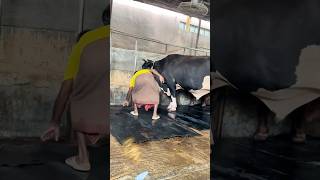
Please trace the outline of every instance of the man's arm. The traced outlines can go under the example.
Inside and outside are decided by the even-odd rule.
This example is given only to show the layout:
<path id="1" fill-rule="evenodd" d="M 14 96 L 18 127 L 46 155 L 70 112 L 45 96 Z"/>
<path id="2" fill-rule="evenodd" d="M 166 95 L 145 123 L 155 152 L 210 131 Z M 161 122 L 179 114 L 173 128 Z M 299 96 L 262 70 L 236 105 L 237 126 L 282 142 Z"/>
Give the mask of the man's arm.
<path id="1" fill-rule="evenodd" d="M 159 72 L 154 69 L 151 69 L 151 72 L 159 77 L 160 82 L 163 83 L 164 83 L 164 78 Z"/>
<path id="2" fill-rule="evenodd" d="M 131 87 L 130 87 L 127 93 L 126 99 L 124 103 L 123 102 L 123 106 L 129 106 L 131 102 L 132 98 L 132 92 L 133 88 Z"/>
<path id="3" fill-rule="evenodd" d="M 71 79 L 69 80 L 65 80 L 63 81 L 59 92 L 54 104 L 53 112 L 51 121 L 49 122 L 55 125 L 59 125 L 61 121 L 61 118 L 66 106 L 69 99 L 70 95 L 72 91 L 73 80 Z"/>

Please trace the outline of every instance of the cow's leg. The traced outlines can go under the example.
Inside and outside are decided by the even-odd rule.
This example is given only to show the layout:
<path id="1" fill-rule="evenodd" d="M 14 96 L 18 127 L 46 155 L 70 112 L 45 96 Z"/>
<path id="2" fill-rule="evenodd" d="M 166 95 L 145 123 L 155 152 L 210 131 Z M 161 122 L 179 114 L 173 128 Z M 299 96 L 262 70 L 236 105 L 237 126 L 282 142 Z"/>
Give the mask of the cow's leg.
<path id="1" fill-rule="evenodd" d="M 207 95 L 206 94 L 202 100 L 202 107 L 204 107 L 208 105 L 210 105 L 210 94 Z"/>
<path id="2" fill-rule="evenodd" d="M 292 119 L 293 128 L 294 134 L 292 138 L 292 141 L 296 143 L 304 143 L 306 139 L 305 128 L 305 120 L 304 113 L 306 108 L 305 107 L 301 107 L 294 112 L 291 117 Z"/>
<path id="3" fill-rule="evenodd" d="M 176 95 L 175 83 L 168 81 L 167 83 L 170 91 L 171 93 L 171 101 L 167 109 L 168 109 L 169 113 L 170 112 L 176 111 L 177 106 Z"/>
<path id="4" fill-rule="evenodd" d="M 309 103 L 305 106 L 304 113 L 304 118 L 306 123 L 309 122 L 316 120 L 320 120 L 320 98 L 317 98 L 317 99 Z"/>
<path id="5" fill-rule="evenodd" d="M 170 97 L 171 97 L 171 101 L 167 109 L 168 109 L 169 112 L 173 112 L 176 111 L 177 106 L 176 97 L 175 98 L 172 94 Z"/>
<path id="6" fill-rule="evenodd" d="M 300 118 L 302 119 L 295 119 L 293 123 L 294 123 L 295 129 L 295 133 L 292 139 L 294 141 L 292 142 L 299 143 L 304 143 L 306 139 L 305 128 L 305 123 L 304 118 Z"/>
<path id="7" fill-rule="evenodd" d="M 258 117 L 258 126 L 256 132 L 254 136 L 254 140 L 259 141 L 265 141 L 268 137 L 268 118 L 269 120 L 272 116 L 271 112 L 269 112 L 267 108 L 263 107 L 261 107 L 259 108 Z"/>

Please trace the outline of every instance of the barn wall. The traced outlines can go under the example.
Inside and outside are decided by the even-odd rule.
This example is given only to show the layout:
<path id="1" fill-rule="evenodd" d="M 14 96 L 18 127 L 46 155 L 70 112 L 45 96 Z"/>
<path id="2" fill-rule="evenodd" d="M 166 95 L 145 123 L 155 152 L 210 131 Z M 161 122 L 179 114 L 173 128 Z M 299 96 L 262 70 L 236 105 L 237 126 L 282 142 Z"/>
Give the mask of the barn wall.
<path id="1" fill-rule="evenodd" d="M 148 10 L 136 8 L 133 8 L 127 5 L 114 1 L 113 8 L 111 24 L 112 29 L 127 33 L 133 35 L 140 36 L 153 39 L 160 41 L 164 43 L 188 47 L 195 48 L 197 33 L 191 33 L 179 30 L 179 18 L 173 16 L 154 13 Z M 123 36 L 117 36 L 113 35 L 113 46 L 126 49 L 134 49 L 135 45 L 135 39 Z M 156 43 L 144 41 L 140 41 L 139 44 L 139 48 L 143 51 L 159 53 L 165 53 L 165 47 Z M 203 48 L 210 49 L 210 37 L 200 36 L 199 41 L 198 48 Z M 174 52 L 175 48 L 171 47 L 168 54 L 170 54 L 171 51 Z"/>
<path id="2" fill-rule="evenodd" d="M 0 137 L 37 136 L 46 128 L 51 117 L 52 109 L 53 104 L 63 78 L 63 73 L 73 44 L 74 44 L 78 29 L 79 1 L 75 0 L 66 1 L 64 0 L 2 0 L 2 6 L 0 40 Z M 84 28 L 90 28 L 97 27 L 102 25 L 101 16 L 105 1 L 101 0 L 87 1 L 85 11 Z"/>
<path id="3" fill-rule="evenodd" d="M 159 60 L 166 56 L 166 47 L 167 49 L 167 54 L 205 55 L 210 55 L 202 52 L 196 52 L 173 46 L 167 46 L 157 42 L 152 42 L 147 40 L 143 40 L 128 36 L 116 33 L 112 33 L 111 36 L 112 47 L 111 58 L 111 98 L 110 100 L 111 104 L 116 105 L 122 104 L 126 96 L 128 90 L 129 80 L 134 71 L 140 69 L 143 62 L 142 59 Z M 195 48 L 196 34 L 194 33 L 189 33 L 179 30 L 179 20 L 175 17 L 153 13 L 147 10 L 132 8 L 114 0 L 111 24 L 112 31 L 120 31 L 134 36 L 138 36 L 159 41 L 165 43 L 179 46 Z M 210 37 L 206 37 L 200 36 L 198 48 L 199 47 L 210 49 Z M 187 105 L 193 101 L 186 95 L 181 93 L 178 97 L 178 103 Z M 169 102 L 169 98 L 163 95 L 161 103 L 166 106 Z M 135 65 L 135 56 L 137 64 Z"/>

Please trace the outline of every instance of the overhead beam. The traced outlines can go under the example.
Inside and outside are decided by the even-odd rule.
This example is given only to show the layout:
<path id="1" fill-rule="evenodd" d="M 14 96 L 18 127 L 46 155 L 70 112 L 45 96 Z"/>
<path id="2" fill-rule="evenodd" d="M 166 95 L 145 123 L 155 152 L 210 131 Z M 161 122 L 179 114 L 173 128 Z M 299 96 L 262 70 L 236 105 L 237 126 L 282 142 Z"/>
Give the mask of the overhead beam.
<path id="1" fill-rule="evenodd" d="M 186 14 L 184 13 L 186 12 L 182 12 L 177 9 L 178 5 L 182 2 L 190 2 L 190 0 L 170 0 L 172 1 L 164 0 L 135 0 L 137 1 L 148 4 L 156 6 L 162 8 L 166 9 L 180 13 Z M 210 1 L 203 1 L 203 2 L 207 7 L 208 5 L 209 12 L 206 16 L 202 17 L 196 17 L 207 21 L 210 21 Z M 186 15 L 188 15 L 187 13 Z"/>

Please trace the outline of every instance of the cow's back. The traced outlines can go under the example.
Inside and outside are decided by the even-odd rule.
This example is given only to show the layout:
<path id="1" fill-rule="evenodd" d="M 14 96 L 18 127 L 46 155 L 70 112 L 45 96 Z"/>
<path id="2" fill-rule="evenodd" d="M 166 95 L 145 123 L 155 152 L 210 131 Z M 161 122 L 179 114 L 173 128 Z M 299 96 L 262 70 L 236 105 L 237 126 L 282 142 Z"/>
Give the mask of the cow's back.
<path id="1" fill-rule="evenodd" d="M 287 88 L 293 85 L 297 82 L 296 68 L 299 63 L 299 57 L 302 49 L 313 44 L 320 44 L 320 2 L 315 0 L 310 0 L 302 1 L 292 0 L 272 1 L 268 0 L 254 1 L 249 0 L 237 1 L 222 1 L 216 1 L 214 8 L 215 18 L 215 27 L 213 31 L 214 36 L 213 45 L 215 47 L 214 60 L 214 68 L 240 89 L 246 91 L 254 91 L 260 88 L 264 88 L 268 90 L 277 90 Z"/>
<path id="2" fill-rule="evenodd" d="M 189 56 L 173 54 L 174 55 L 169 55 L 163 59 L 157 62 L 157 66 L 155 68 L 161 73 L 174 79 L 175 82 L 180 85 L 185 89 L 189 90 L 190 89 L 197 89 L 201 88 L 205 77 L 210 75 L 210 57 L 206 56 Z"/>

